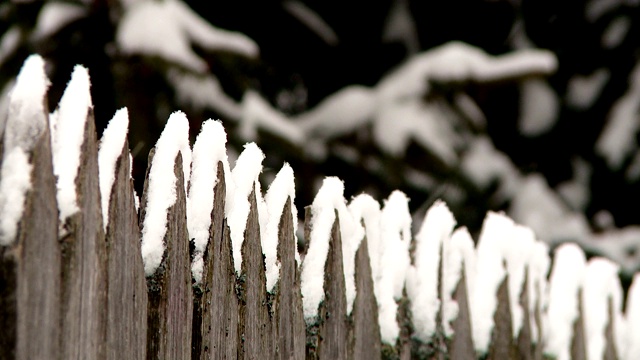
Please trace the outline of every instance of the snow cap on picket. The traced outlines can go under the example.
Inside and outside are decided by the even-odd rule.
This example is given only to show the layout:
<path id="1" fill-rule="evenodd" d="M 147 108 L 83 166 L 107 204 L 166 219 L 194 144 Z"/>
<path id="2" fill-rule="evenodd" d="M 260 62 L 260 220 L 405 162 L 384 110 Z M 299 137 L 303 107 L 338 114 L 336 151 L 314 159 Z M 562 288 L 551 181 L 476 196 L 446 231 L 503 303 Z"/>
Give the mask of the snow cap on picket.
<path id="1" fill-rule="evenodd" d="M 193 148 L 193 158 L 187 210 L 187 225 L 190 239 L 194 239 L 195 248 L 192 269 L 192 274 L 197 283 L 201 282 L 203 267 L 203 256 L 208 242 L 214 201 L 214 190 L 218 182 L 217 174 L 218 164 L 222 162 L 226 177 L 230 174 L 226 151 L 227 136 L 223 126 L 219 121 L 207 120 L 202 125 L 201 131 L 197 138 Z"/>
<path id="2" fill-rule="evenodd" d="M 177 198 L 177 179 L 174 172 L 175 160 L 179 153 L 182 157 L 184 183 L 188 184 L 191 164 L 191 151 L 189 145 L 189 124 L 184 112 L 174 112 L 170 117 L 155 147 L 155 153 L 149 170 L 147 204 L 145 218 L 143 219 L 141 251 L 146 275 L 152 275 L 161 263 L 166 245 L 164 239 L 167 229 L 167 213 L 170 207 L 174 205 Z"/>

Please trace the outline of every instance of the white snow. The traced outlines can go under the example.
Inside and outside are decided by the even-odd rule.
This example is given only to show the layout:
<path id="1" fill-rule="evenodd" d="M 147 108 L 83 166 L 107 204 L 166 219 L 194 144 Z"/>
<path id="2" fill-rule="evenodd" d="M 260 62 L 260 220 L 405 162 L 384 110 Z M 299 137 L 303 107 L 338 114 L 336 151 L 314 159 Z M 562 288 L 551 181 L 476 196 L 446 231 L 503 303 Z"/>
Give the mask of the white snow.
<path id="1" fill-rule="evenodd" d="M 605 329 L 610 320 L 614 322 L 614 344 L 619 354 L 621 349 L 620 336 L 624 325 L 620 313 L 622 306 L 622 289 L 618 276 L 619 266 L 605 258 L 592 258 L 587 265 L 582 286 L 583 290 L 582 297 L 584 314 L 585 340 L 588 360 L 597 360 L 603 358 L 606 344 Z M 609 320 L 609 300 L 611 302 L 614 318 Z"/>
<path id="2" fill-rule="evenodd" d="M 613 170 L 619 170 L 626 157 L 630 155 L 637 148 L 636 139 L 636 135 L 640 127 L 640 123 L 638 120 L 638 112 L 640 108 L 640 64 L 638 62 L 629 77 L 629 88 L 627 92 L 615 102 L 608 115 L 606 124 L 595 145 L 596 153 L 601 156 L 606 160 L 609 167 Z"/>
<path id="3" fill-rule="evenodd" d="M 569 105 L 581 110 L 589 109 L 596 101 L 610 78 L 610 71 L 606 68 L 601 68 L 588 75 L 581 75 L 577 74 L 570 78 L 567 85 L 566 100 Z"/>
<path id="4" fill-rule="evenodd" d="M 590 200 L 591 193 L 589 187 L 591 176 L 593 170 L 590 164 L 586 160 L 579 158 L 572 159 L 573 177 L 569 180 L 562 183 L 557 186 L 556 191 L 561 198 L 567 203 L 572 210 L 581 212 L 585 210 Z"/>
<path id="5" fill-rule="evenodd" d="M 415 20 L 411 13 L 409 2 L 405 0 L 400 0 L 392 3 L 385 22 L 382 34 L 382 41 L 391 43 L 396 42 L 402 43 L 406 48 L 408 54 L 413 54 L 419 51 L 420 46 L 416 26 Z"/>
<path id="6" fill-rule="evenodd" d="M 87 69 L 76 64 L 71 79 L 58 105 L 55 129 L 55 137 L 53 141 L 53 161 L 54 173 L 57 177 L 57 197 L 60 221 L 64 224 L 67 218 L 78 211 L 75 180 L 79 170 L 81 154 L 81 146 L 84 140 L 83 136 L 89 110 L 93 107 L 90 92 L 90 81 Z"/>
<path id="7" fill-rule="evenodd" d="M 253 140 L 257 138 L 257 129 L 261 128 L 290 142 L 297 145 L 303 146 L 305 138 L 302 129 L 288 119 L 281 113 L 274 109 L 261 95 L 254 91 L 250 90 L 245 92 L 242 102 L 242 113 L 239 130 L 241 136 L 247 140 Z"/>
<path id="8" fill-rule="evenodd" d="M 237 275 L 240 275 L 242 267 L 242 260 L 241 251 L 244 240 L 244 234 L 250 210 L 250 205 L 249 196 L 254 189 L 259 206 L 262 194 L 260 188 L 259 175 L 262 170 L 262 162 L 264 159 L 264 155 L 261 149 L 254 143 L 249 143 L 244 146 L 243 152 L 241 153 L 231 174 L 234 186 L 234 190 L 227 193 L 226 200 L 226 216 L 230 230 L 230 235 L 232 244 L 234 264 Z"/>
<path id="9" fill-rule="evenodd" d="M 472 334 L 476 351 L 482 353 L 487 353 L 494 322 L 493 317 L 497 307 L 497 290 L 507 274 L 503 264 L 503 251 L 506 242 L 511 241 L 514 224 L 512 220 L 502 214 L 489 212 L 484 221 L 477 247 L 477 255 L 475 285 L 475 291 L 471 294 L 470 303 Z"/>
<path id="10" fill-rule="evenodd" d="M 18 25 L 14 25 L 7 29 L 0 39 L 0 65 L 4 64 L 7 59 L 15 53 L 20 44 L 21 36 L 21 30 Z"/>
<path id="11" fill-rule="evenodd" d="M 24 207 L 27 193 L 31 188 L 31 174 L 33 167 L 29 162 L 28 156 L 23 148 L 19 147 L 15 147 L 9 151 L 5 150 L 1 169 L 0 194 L 0 245 L 5 246 L 11 245 L 14 242 L 17 235 L 18 225 L 24 211 Z"/>
<path id="12" fill-rule="evenodd" d="M 632 225 L 622 228 L 613 228 L 597 234 L 592 234 L 581 241 L 581 246 L 600 255 L 608 258 L 614 261 L 621 266 L 621 270 L 630 275 L 640 269 L 640 226 L 636 225 Z"/>
<path id="13" fill-rule="evenodd" d="M 456 222 L 452 214 L 444 202 L 436 201 L 427 212 L 420 230 L 416 236 L 416 244 L 414 252 L 414 265 L 409 268 L 407 282 L 407 293 L 411 302 L 412 318 L 416 334 L 422 341 L 428 342 L 436 329 L 436 317 L 440 309 L 439 288 L 439 281 L 438 277 L 443 243 L 448 241 Z"/>
<path id="14" fill-rule="evenodd" d="M 117 30 L 116 37 L 117 44 L 124 53 L 131 54 L 143 54 L 160 57 L 194 71 L 201 73 L 208 69 L 207 63 L 196 54 L 191 46 L 191 41 L 206 49 L 216 49 L 228 51 L 251 57 L 257 56 L 258 48 L 255 42 L 242 34 L 224 30 L 214 27 L 196 13 L 180 0 L 169 0 L 160 2 L 148 0 L 137 3 L 127 8 Z"/>
<path id="15" fill-rule="evenodd" d="M 143 220 L 142 231 L 141 251 L 146 275 L 149 276 L 153 274 L 161 263 L 165 248 L 164 239 L 167 229 L 167 213 L 170 207 L 174 205 L 177 198 L 177 191 L 176 187 L 177 179 L 174 172 L 175 160 L 178 154 L 181 153 L 184 173 L 184 185 L 188 184 L 191 165 L 191 153 L 189 145 L 189 123 L 184 113 L 175 111 L 169 118 L 162 133 L 155 146 L 155 153 L 149 173 L 149 179 L 146 214 Z"/>
<path id="16" fill-rule="evenodd" d="M 303 310 L 306 323 L 313 323 L 317 321 L 317 313 L 319 305 L 324 299 L 324 280 L 325 264 L 329 248 L 330 233 L 335 220 L 335 209 L 345 202 L 343 197 L 344 185 L 337 177 L 326 177 L 311 206 L 312 216 L 308 251 L 302 264 L 301 277 L 301 291 L 303 298 Z"/>
<path id="17" fill-rule="evenodd" d="M 379 289 L 382 269 L 380 262 L 382 254 L 381 250 L 382 246 L 380 232 L 381 211 L 379 203 L 369 195 L 364 193 L 357 196 L 350 201 L 348 208 L 354 220 L 358 222 L 362 221 L 364 226 L 372 275 L 372 279 L 374 284 L 374 292 L 379 303 L 382 296 L 387 296 L 393 300 L 393 294 L 389 293 L 382 293 Z"/>
<path id="18" fill-rule="evenodd" d="M 573 334 L 573 326 L 579 315 L 578 310 L 578 293 L 582 285 L 586 270 L 586 260 L 583 252 L 577 244 L 567 243 L 558 247 L 555 252 L 554 263 L 549 282 L 549 298 L 547 311 L 544 321 L 545 353 L 559 360 L 570 360 L 570 347 Z"/>
<path id="19" fill-rule="evenodd" d="M 411 241 L 411 217 L 408 206 L 409 200 L 404 193 L 396 190 L 390 194 L 389 198 L 385 201 L 381 214 L 380 229 L 381 246 L 379 250 L 381 255 L 380 260 L 380 293 L 391 294 L 392 298 L 387 295 L 380 299 L 381 305 L 379 309 L 379 319 L 382 341 L 388 344 L 395 344 L 399 333 L 399 326 L 396 319 L 397 304 L 394 300 L 402 299 L 408 269 L 410 265 L 409 248 Z"/>
<path id="20" fill-rule="evenodd" d="M 184 105 L 191 106 L 197 109 L 212 109 L 221 114 L 225 119 L 236 120 L 240 119 L 242 115 L 242 107 L 224 92 L 217 78 L 210 74 L 204 75 L 194 74 L 176 69 L 170 69 L 167 73 L 166 78 L 175 90 L 175 95 L 178 101 Z"/>
<path id="21" fill-rule="evenodd" d="M 586 3 L 585 12 L 585 16 L 588 21 L 592 23 L 596 22 L 600 18 L 607 13 L 608 13 L 621 6 L 626 0 L 590 0 Z"/>
<path id="22" fill-rule="evenodd" d="M 458 304 L 452 297 L 462 277 L 462 271 L 463 265 L 466 284 L 467 297 L 474 290 L 475 260 L 475 250 L 473 241 L 468 231 L 464 226 L 455 230 L 451 236 L 450 240 L 443 243 L 443 254 L 442 287 L 443 300 L 442 305 L 442 321 L 446 337 L 451 337 L 454 333 L 451 324 L 458 316 L 459 309 Z"/>
<path id="23" fill-rule="evenodd" d="M 208 242 L 214 201 L 214 189 L 218 182 L 217 175 L 218 164 L 222 162 L 225 175 L 230 174 L 226 151 L 226 133 L 221 123 L 217 121 L 207 120 L 202 125 L 201 131 L 194 144 L 193 151 L 191 178 L 189 189 L 187 209 L 187 223 L 190 239 L 194 239 L 195 248 L 192 266 L 192 274 L 197 283 L 201 282 L 203 267 L 203 256 Z"/>
<path id="24" fill-rule="evenodd" d="M 603 33 L 601 41 L 603 48 L 608 49 L 612 49 L 618 47 L 624 40 L 631 26 L 631 22 L 629 18 L 625 16 L 620 16 L 612 20 Z"/>
<path id="25" fill-rule="evenodd" d="M 34 38 L 39 39 L 44 39 L 51 36 L 72 22 L 86 15 L 87 13 L 87 9 L 81 5 L 72 3 L 55 1 L 57 2 L 45 2 L 38 15 L 33 33 Z"/>
<path id="26" fill-rule="evenodd" d="M 535 236 L 532 230 L 526 227 L 519 225 L 515 225 L 511 231 L 511 239 L 504 242 L 504 255 L 506 262 L 508 275 L 509 295 L 513 335 L 514 339 L 517 339 L 523 324 L 524 318 L 524 311 L 520 303 L 520 296 L 523 290 L 524 284 L 525 269 L 527 269 L 529 264 L 529 259 L 532 253 L 535 242 Z"/>
<path id="27" fill-rule="evenodd" d="M 536 310 L 543 316 L 543 311 L 547 306 L 548 288 L 547 275 L 549 271 L 550 260 L 549 255 L 549 247 L 544 243 L 536 240 L 531 251 L 528 263 L 528 281 L 529 307 L 531 331 L 532 342 L 539 342 L 541 335 L 541 331 L 536 320 Z"/>
<path id="28" fill-rule="evenodd" d="M 328 23 L 314 11 L 302 2 L 293 0 L 289 0 L 282 3 L 283 8 L 299 21 L 305 25 L 327 44 L 333 46 L 338 45 L 339 41 L 337 34 L 335 32 Z"/>
<path id="29" fill-rule="evenodd" d="M 338 203 L 337 209 L 339 218 L 342 246 L 343 262 L 344 272 L 347 307 L 347 315 L 350 315 L 353 308 L 353 304 L 356 296 L 355 271 L 355 255 L 361 242 L 365 235 L 364 229 L 359 219 L 354 219 L 346 206 L 346 202 Z"/>
<path id="30" fill-rule="evenodd" d="M 518 121 L 518 127 L 521 134 L 531 137 L 537 136 L 547 132 L 554 126 L 557 120 L 559 112 L 559 103 L 557 95 L 548 83 L 544 79 L 535 78 L 529 79 L 521 83 L 520 88 L 520 115 Z"/>
<path id="31" fill-rule="evenodd" d="M 515 193 L 508 214 L 517 222 L 533 229 L 537 236 L 542 240 L 549 243 L 556 243 L 560 241 L 572 240 L 577 241 L 589 237 L 590 232 L 588 224 L 583 214 L 571 211 L 548 185 L 542 175 L 533 173 L 522 180 L 521 185 Z"/>
<path id="32" fill-rule="evenodd" d="M 625 345 L 626 345 L 625 350 L 619 353 L 622 359 L 628 360 L 639 359 L 640 357 L 640 273 L 635 275 L 627 296 L 626 309 L 626 319 L 627 327 L 623 336 L 626 336 Z"/>
<path id="33" fill-rule="evenodd" d="M 110 197 L 115 179 L 115 168 L 118 157 L 121 155 L 127 135 L 129 122 L 127 108 L 122 108 L 116 112 L 106 128 L 100 141 L 98 156 L 99 176 L 99 184 L 101 196 L 101 204 L 103 220 L 103 224 L 105 231 L 109 222 L 109 211 Z"/>
<path id="34" fill-rule="evenodd" d="M 486 136 L 477 136 L 471 143 L 461 160 L 461 169 L 465 176 L 475 184 L 480 190 L 484 190 L 491 185 L 493 181 L 498 181 L 502 195 L 510 199 L 517 191 L 520 185 L 520 174 L 507 155 L 495 149 L 491 139 Z"/>
<path id="35" fill-rule="evenodd" d="M 271 184 L 265 196 L 265 201 L 267 205 L 268 220 L 266 225 L 266 229 L 262 236 L 262 249 L 265 256 L 266 276 L 266 281 L 267 291 L 272 292 L 279 278 L 280 266 L 277 256 L 279 229 L 280 221 L 283 216 L 290 216 L 292 220 L 294 237 L 292 243 L 283 245 L 294 249 L 296 261 L 299 265 L 300 260 L 297 248 L 295 234 L 297 230 L 297 210 L 294 203 L 295 197 L 295 188 L 294 173 L 289 164 L 285 163 Z M 288 214 L 283 214 L 284 208 L 289 198 L 291 201 L 291 212 Z"/>

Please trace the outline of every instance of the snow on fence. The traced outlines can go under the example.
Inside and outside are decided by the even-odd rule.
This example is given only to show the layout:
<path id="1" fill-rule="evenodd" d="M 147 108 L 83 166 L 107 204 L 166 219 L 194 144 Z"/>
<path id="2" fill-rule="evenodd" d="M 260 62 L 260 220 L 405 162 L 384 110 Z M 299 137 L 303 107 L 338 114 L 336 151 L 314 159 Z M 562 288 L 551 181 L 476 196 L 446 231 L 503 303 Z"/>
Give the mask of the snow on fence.
<path id="1" fill-rule="evenodd" d="M 616 264 L 600 257 L 587 261 L 580 247 L 570 243 L 557 248 L 551 265 L 547 247 L 529 230 L 499 213 L 488 213 L 476 246 L 465 227 L 459 227 L 445 203 L 438 201 L 427 211 L 421 230 L 413 237 L 407 197 L 397 190 L 382 205 L 365 194 L 346 202 L 342 182 L 336 178 L 326 178 L 312 205 L 305 209 L 305 247 L 299 255 L 296 238 L 297 219 L 293 170 L 285 164 L 263 196 L 258 179 L 264 155 L 255 144 L 247 144 L 232 171 L 225 154 L 226 135 L 220 122 L 206 121 L 191 150 L 188 139 L 188 121 L 182 112 L 173 113 L 151 154 L 141 200 L 137 199 L 130 176 L 131 158 L 127 141 L 128 116 L 125 109 L 117 112 L 97 146 L 87 70 L 77 66 L 58 108 L 51 115 L 44 104 L 48 85 L 42 59 L 34 55 L 26 61 L 10 98 L 8 119 L 0 131 L 0 359 L 144 359 L 280 358 L 285 359 L 446 359 L 640 359 L 640 275 L 635 276 L 623 310 L 623 296 Z"/>

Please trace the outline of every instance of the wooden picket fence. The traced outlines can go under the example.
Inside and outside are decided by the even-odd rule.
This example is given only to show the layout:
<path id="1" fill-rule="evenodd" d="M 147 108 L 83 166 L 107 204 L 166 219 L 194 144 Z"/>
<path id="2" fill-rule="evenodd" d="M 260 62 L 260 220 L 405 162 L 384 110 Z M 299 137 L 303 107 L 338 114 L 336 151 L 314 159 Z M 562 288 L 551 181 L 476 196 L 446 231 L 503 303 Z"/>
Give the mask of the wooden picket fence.
<path id="1" fill-rule="evenodd" d="M 84 129 L 78 174 L 75 180 L 78 210 L 61 224 L 59 216 L 49 127 L 45 127 L 27 154 L 33 169 L 14 243 L 0 246 L 0 359 L 352 359 L 477 359 L 544 359 L 544 336 L 532 337 L 532 328 L 544 329 L 542 307 L 536 307 L 536 314 L 529 313 L 526 275 L 520 296 L 525 322 L 516 337 L 513 333 L 507 274 L 495 294 L 497 301 L 490 344 L 486 353 L 477 353 L 474 346 L 468 293 L 463 272 L 453 296 L 460 309 L 452 324 L 453 336 L 447 337 L 443 334 L 442 314 L 438 315 L 437 330 L 428 343 L 416 338 L 409 297 L 405 294 L 398 302 L 397 320 L 401 332 L 395 344 L 382 343 L 367 240 L 363 239 L 355 254 L 356 295 L 351 314 L 347 314 L 342 239 L 337 215 L 331 231 L 324 275 L 324 298 L 315 321 L 305 321 L 301 288 L 301 267 L 296 261 L 296 237 L 289 198 L 280 219 L 277 254 L 281 266 L 279 279 L 273 292 L 267 292 L 256 192 L 249 195 L 250 207 L 242 250 L 242 267 L 240 273 L 235 272 L 230 233 L 225 212 L 225 168 L 218 162 L 213 207 L 201 283 L 192 280 L 190 238 L 187 226 L 187 196 L 185 192 L 182 157 L 178 155 L 174 162 L 176 201 L 168 210 L 162 263 L 151 276 L 146 276 L 140 246 L 142 220 L 147 212 L 149 169 L 138 211 L 130 170 L 129 147 L 126 141 L 117 158 L 110 195 L 108 223 L 104 228 L 99 185 L 98 146 L 92 110 L 88 110 Z M 582 302 L 578 300 L 579 314 L 571 336 L 571 359 L 588 359 Z M 624 359 L 614 343 L 613 306 L 609 303 L 604 359 Z M 313 213 L 307 208 L 305 232 L 308 241 Z M 7 135 L 5 131 L 0 151 L 6 150 Z M 25 119 L 11 119 L 11 111 L 6 124 Z M 439 278 L 442 282 L 442 267 L 438 266 Z M 46 107 L 41 115 L 48 118 Z"/>

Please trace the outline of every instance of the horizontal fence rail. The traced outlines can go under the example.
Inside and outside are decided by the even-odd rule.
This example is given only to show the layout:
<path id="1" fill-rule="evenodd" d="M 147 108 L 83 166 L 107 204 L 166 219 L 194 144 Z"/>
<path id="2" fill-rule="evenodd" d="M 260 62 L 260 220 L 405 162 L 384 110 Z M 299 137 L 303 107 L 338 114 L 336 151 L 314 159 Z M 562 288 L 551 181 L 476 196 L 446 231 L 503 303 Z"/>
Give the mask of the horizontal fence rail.
<path id="1" fill-rule="evenodd" d="M 45 105 L 48 84 L 42 59 L 32 55 L 25 63 L 10 97 L 8 117 L 0 137 L 0 359 L 421 359 L 640 359 L 640 275 L 636 275 L 624 303 L 617 265 L 602 257 L 588 260 L 576 244 L 560 245 L 551 260 L 548 248 L 529 230 L 499 213 L 488 213 L 476 242 L 464 227 L 459 227 L 445 203 L 437 200 L 427 212 L 420 230 L 412 235 L 407 196 L 395 190 L 383 204 L 364 194 L 345 201 L 343 184 L 338 178 L 326 178 L 313 203 L 305 209 L 304 246 L 298 253 L 294 173 L 286 163 L 263 195 L 259 180 L 264 154 L 255 144 L 247 144 L 232 170 L 226 157 L 226 135 L 220 122 L 206 121 L 192 148 L 189 143 L 187 117 L 181 112 L 173 113 L 150 155 L 143 193 L 138 200 L 131 177 L 131 157 L 127 140 L 128 116 L 125 109 L 117 111 L 99 143 L 96 136 L 87 69 L 77 66 L 59 105 L 51 115 Z"/>

